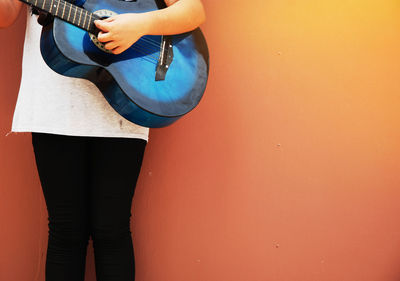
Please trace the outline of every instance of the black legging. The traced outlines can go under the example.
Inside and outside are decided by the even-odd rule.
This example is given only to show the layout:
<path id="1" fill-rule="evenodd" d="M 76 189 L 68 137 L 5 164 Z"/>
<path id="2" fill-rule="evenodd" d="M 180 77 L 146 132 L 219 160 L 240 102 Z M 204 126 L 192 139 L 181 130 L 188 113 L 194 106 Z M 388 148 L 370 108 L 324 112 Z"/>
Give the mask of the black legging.
<path id="1" fill-rule="evenodd" d="M 32 133 L 32 141 L 34 149 L 37 167 L 49 216 L 49 231 L 45 273 L 46 281 L 84 281 L 86 254 L 89 237 L 92 236 L 94 251 L 96 276 L 98 281 L 133 281 L 135 276 L 135 262 L 130 227 L 131 207 L 136 183 L 139 173 L 146 144 L 146 140 L 129 138 L 80 137 L 37 133 Z"/>

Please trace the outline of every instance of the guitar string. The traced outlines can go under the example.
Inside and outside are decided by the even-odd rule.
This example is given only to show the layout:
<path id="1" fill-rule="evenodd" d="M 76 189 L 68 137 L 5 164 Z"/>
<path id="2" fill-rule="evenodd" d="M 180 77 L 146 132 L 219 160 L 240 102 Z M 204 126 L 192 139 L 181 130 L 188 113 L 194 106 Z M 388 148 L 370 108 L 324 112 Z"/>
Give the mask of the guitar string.
<path id="1" fill-rule="evenodd" d="M 137 45 L 135 44 L 142 45 L 145 49 L 149 50 L 149 51 L 154 53 L 155 52 L 159 52 L 160 50 L 160 46 L 156 46 L 149 44 L 148 43 L 146 40 L 140 39 L 137 41 L 132 45 Z"/>
<path id="2" fill-rule="evenodd" d="M 129 47 L 137 50 L 148 57 L 153 61 L 157 63 L 158 63 L 158 57 L 155 56 L 150 54 L 144 50 L 139 46 L 135 45 L 131 45 L 133 46 Z"/>
<path id="3" fill-rule="evenodd" d="M 144 57 L 140 57 L 142 58 L 146 60 L 146 59 L 153 64 L 157 65 L 158 64 L 158 60 L 155 60 L 151 58 L 149 58 L 147 54 L 140 49 L 134 46 L 129 47 L 133 49 L 134 49 L 141 53 L 145 54 L 145 56 Z"/>
<path id="4" fill-rule="evenodd" d="M 156 41 L 146 37 L 142 37 L 141 39 L 158 48 L 160 48 L 161 42 Z"/>
<path id="5" fill-rule="evenodd" d="M 153 55 L 151 54 L 156 53 L 160 51 L 159 48 L 156 48 L 156 49 L 150 46 L 150 48 L 147 43 L 148 42 L 142 42 L 142 40 L 140 39 L 133 44 L 130 46 L 135 46 L 144 51 L 145 51 L 149 52 L 147 53 L 148 55 L 158 59 L 158 56 Z"/>
<path id="6" fill-rule="evenodd" d="M 158 62 L 158 56 L 153 55 L 146 50 L 145 50 L 139 45 L 135 45 L 137 44 L 130 46 L 133 47 L 137 49 L 138 50 L 139 50 L 144 54 L 155 61 Z"/>
<path id="7" fill-rule="evenodd" d="M 145 61 L 154 65 L 156 65 L 158 64 L 145 56 L 144 57 L 140 57 L 141 59 Z"/>
<path id="8" fill-rule="evenodd" d="M 156 63 L 158 63 L 158 56 L 151 54 L 157 51 L 150 50 L 150 52 L 149 53 L 149 49 L 144 47 L 136 42 L 136 43 L 128 47 L 136 50 L 148 57 L 148 59 L 154 61 Z"/>
<path id="9" fill-rule="evenodd" d="M 137 41 L 132 45 L 129 47 L 134 47 L 136 50 L 141 51 L 142 54 L 146 54 L 145 55 L 150 57 L 150 58 L 158 63 L 159 57 L 159 55 L 152 55 L 155 53 L 159 53 L 159 50 L 158 45 L 156 49 L 153 48 L 148 46 L 149 45 L 145 42 L 142 42 L 142 39 L 140 39 Z"/>

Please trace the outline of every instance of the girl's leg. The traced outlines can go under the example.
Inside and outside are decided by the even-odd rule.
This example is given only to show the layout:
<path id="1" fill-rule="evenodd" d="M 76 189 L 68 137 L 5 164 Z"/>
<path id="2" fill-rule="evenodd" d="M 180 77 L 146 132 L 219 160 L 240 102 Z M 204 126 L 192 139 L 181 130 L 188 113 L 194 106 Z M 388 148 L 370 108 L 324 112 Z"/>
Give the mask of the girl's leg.
<path id="1" fill-rule="evenodd" d="M 141 167 L 146 141 L 140 139 L 120 138 L 92 138 L 90 145 L 90 157 L 91 161 L 90 166 L 90 195 L 91 205 L 90 213 L 91 231 L 94 249 L 97 281 L 134 281 L 135 275 L 135 261 L 130 228 L 131 208 L 136 183 Z"/>
<path id="2" fill-rule="evenodd" d="M 45 275 L 46 281 L 84 281 L 86 253 L 89 236 L 88 207 L 87 166 L 85 138 L 36 133 L 32 133 L 32 139 L 37 167 L 48 212 L 49 230 Z"/>

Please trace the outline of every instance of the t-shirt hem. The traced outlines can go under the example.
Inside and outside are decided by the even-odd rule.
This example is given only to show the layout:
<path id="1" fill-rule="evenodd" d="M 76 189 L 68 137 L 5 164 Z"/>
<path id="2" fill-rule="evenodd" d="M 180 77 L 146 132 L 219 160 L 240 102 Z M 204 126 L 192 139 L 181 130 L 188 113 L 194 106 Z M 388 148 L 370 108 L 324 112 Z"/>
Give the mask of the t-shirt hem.
<path id="1" fill-rule="evenodd" d="M 67 132 L 65 131 L 52 128 L 48 128 L 36 127 L 32 128 L 16 127 L 12 127 L 11 132 L 12 133 L 28 133 L 30 132 L 45 133 L 62 135 L 75 136 L 100 137 L 104 137 L 125 138 L 135 138 L 142 139 L 148 142 L 148 134 L 132 133 L 120 134 L 122 133 L 110 133 L 109 131 L 105 132 L 101 131 L 91 132 Z"/>

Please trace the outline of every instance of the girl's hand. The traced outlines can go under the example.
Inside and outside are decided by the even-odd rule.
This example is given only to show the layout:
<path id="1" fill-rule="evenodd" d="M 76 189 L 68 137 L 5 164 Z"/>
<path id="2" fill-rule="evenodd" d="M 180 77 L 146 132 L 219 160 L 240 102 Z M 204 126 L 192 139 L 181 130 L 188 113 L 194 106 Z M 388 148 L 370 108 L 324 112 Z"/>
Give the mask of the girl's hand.
<path id="1" fill-rule="evenodd" d="M 103 20 L 97 20 L 93 23 L 101 30 L 98 35 L 98 41 L 105 43 L 105 48 L 112 51 L 113 54 L 119 54 L 126 50 L 142 36 L 146 34 L 146 27 L 144 14 L 136 13 L 127 13 L 113 16 Z"/>
<path id="2" fill-rule="evenodd" d="M 104 20 L 96 20 L 95 24 L 101 31 L 98 36 L 99 41 L 105 43 L 105 48 L 110 50 L 115 54 L 119 54 L 127 49 L 143 35 L 169 35 L 187 32 L 193 30 L 201 24 L 205 19 L 205 14 L 201 0 L 164 0 L 168 7 L 167 8 L 141 13 L 129 13 L 113 16 Z"/>

